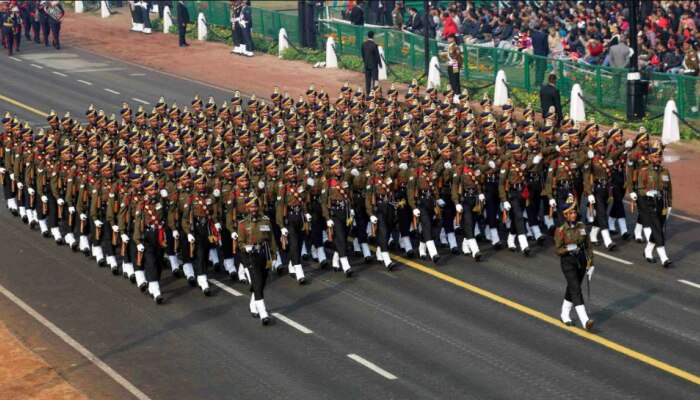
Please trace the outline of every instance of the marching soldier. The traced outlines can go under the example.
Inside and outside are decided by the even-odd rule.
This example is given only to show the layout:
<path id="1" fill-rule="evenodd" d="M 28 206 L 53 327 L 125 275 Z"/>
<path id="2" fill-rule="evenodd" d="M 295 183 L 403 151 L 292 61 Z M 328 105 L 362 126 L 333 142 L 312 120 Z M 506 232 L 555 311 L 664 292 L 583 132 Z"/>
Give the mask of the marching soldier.
<path id="1" fill-rule="evenodd" d="M 365 197 L 365 205 L 372 227 L 373 235 L 377 240 L 378 245 L 377 254 L 380 254 L 386 268 L 390 271 L 396 266 L 395 262 L 391 260 L 388 250 L 388 244 L 393 228 L 396 224 L 397 208 L 405 206 L 405 200 L 397 200 L 396 195 L 396 176 L 398 169 L 394 168 L 391 169 L 387 168 L 387 160 L 382 150 L 378 150 L 373 159 L 373 171 L 367 182 L 367 193 Z"/>
<path id="2" fill-rule="evenodd" d="M 434 221 L 436 218 L 436 210 L 439 210 L 441 202 L 438 199 L 437 173 L 432 168 L 433 161 L 431 151 L 424 144 L 417 154 L 419 164 L 411 170 L 408 186 L 408 201 L 409 205 L 413 211 L 413 229 L 417 231 L 419 222 L 421 230 L 421 239 L 419 249 L 420 257 L 425 258 L 426 248 L 429 257 L 436 265 L 440 260 L 434 240 L 436 231 L 439 232 L 439 229 L 435 229 Z M 444 200 L 442 204 L 444 207 Z"/>
<path id="3" fill-rule="evenodd" d="M 303 244 L 304 233 L 308 233 L 312 217 L 309 211 L 307 183 L 299 180 L 299 173 L 296 166 L 290 160 L 283 167 L 284 180 L 278 182 L 277 193 L 276 223 L 281 227 L 281 240 L 283 249 L 288 253 L 290 259 L 289 274 L 297 279 L 300 284 L 305 284 L 306 280 L 301 262 L 301 251 Z"/>
<path id="4" fill-rule="evenodd" d="M 369 247 L 367 230 L 369 221 L 369 217 L 365 205 L 366 189 L 367 183 L 370 173 L 366 168 L 365 161 L 365 155 L 359 146 L 355 145 L 350 152 L 350 159 L 349 174 L 347 177 L 351 190 L 352 200 L 351 217 L 354 221 L 353 235 L 354 235 L 353 243 L 356 252 L 360 249 L 366 263 L 370 263 L 372 260 L 371 252 Z"/>
<path id="5" fill-rule="evenodd" d="M 508 148 L 512 157 L 501 166 L 500 175 L 500 180 L 499 195 L 504 211 L 504 222 L 506 219 L 506 212 L 510 214 L 511 226 L 507 241 L 508 248 L 512 251 L 516 251 L 515 239 L 517 237 L 521 252 L 526 256 L 530 254 L 530 249 L 527 239 L 524 213 L 526 208 L 526 202 L 529 198 L 529 190 L 526 183 L 527 166 L 521 142 L 516 138 L 513 143 L 509 144 Z"/>
<path id="6" fill-rule="evenodd" d="M 645 127 L 641 126 L 634 140 L 634 146 L 628 156 L 626 180 L 626 186 L 629 193 L 632 204 L 636 203 L 638 197 L 637 188 L 637 179 L 638 173 L 644 166 L 648 164 L 649 136 Z M 649 232 L 649 230 L 644 230 L 642 213 L 643 215 L 643 210 L 639 209 L 638 215 L 634 231 L 635 240 L 639 243 L 643 243 L 643 233 Z M 645 239 L 649 240 L 648 235 Z"/>
<path id="7" fill-rule="evenodd" d="M 143 268 L 148 286 L 148 291 L 157 304 L 162 304 L 163 300 L 159 284 L 160 277 L 164 266 L 166 242 L 167 218 L 167 210 L 163 203 L 163 199 L 159 194 L 159 187 L 154 175 L 148 175 L 143 185 L 145 194 L 142 200 L 136 207 L 134 224 L 133 241 L 137 249 L 136 264 L 137 268 Z"/>
<path id="8" fill-rule="evenodd" d="M 560 213 L 565 221 L 555 232 L 555 250 L 560 259 L 561 268 L 567 282 L 567 286 L 562 307 L 561 320 L 567 326 L 573 326 L 570 316 L 571 308 L 575 309 L 583 328 L 590 332 L 595 322 L 588 318 L 584 302 L 581 286 L 581 282 L 586 275 L 590 281 L 594 270 L 593 261 L 594 253 L 584 224 L 578 220 L 577 208 L 573 194 L 566 201 L 560 204 Z"/>
<path id="9" fill-rule="evenodd" d="M 253 317 L 261 319 L 263 325 L 268 325 L 271 320 L 267 312 L 264 300 L 264 290 L 269 268 L 272 262 L 272 255 L 277 251 L 271 228 L 270 219 L 259 213 L 260 202 L 256 194 L 252 193 L 245 200 L 247 213 L 243 220 L 238 221 L 237 228 L 237 237 L 234 241 L 237 245 L 237 249 L 243 264 L 250 272 L 253 293 L 250 302 L 250 310 Z"/>
<path id="10" fill-rule="evenodd" d="M 672 187 L 670 173 L 662 164 L 663 147 L 658 138 L 648 149 L 648 163 L 639 169 L 636 175 L 636 191 L 630 194 L 634 194 L 633 200 L 638 202 L 640 215 L 644 226 L 645 235 L 648 239 L 644 252 L 645 257 L 648 262 L 654 263 L 653 250 L 656 249 L 664 268 L 668 268 L 672 262 L 666 254 L 665 243 L 665 224 L 672 207 Z"/>
<path id="11" fill-rule="evenodd" d="M 626 216 L 623 201 L 626 192 L 625 185 L 626 178 L 627 156 L 633 145 L 633 141 L 629 140 L 623 143 L 623 134 L 616 122 L 608 133 L 608 140 L 609 144 L 607 152 L 614 160 L 612 168 L 611 185 L 611 205 L 609 217 L 608 216 L 610 230 L 613 231 L 617 223 L 621 237 L 626 241 L 629 237 Z"/>
<path id="12" fill-rule="evenodd" d="M 331 241 L 335 250 L 333 255 L 332 264 L 334 270 L 338 270 L 342 269 L 348 278 L 352 276 L 353 272 L 346 254 L 346 246 L 348 229 L 352 222 L 349 193 L 350 189 L 348 182 L 341 169 L 342 160 L 338 156 L 333 156 L 329 162 L 329 175 L 326 186 L 322 191 L 321 203 L 323 216 L 327 223 L 329 241 Z"/>
<path id="13" fill-rule="evenodd" d="M 461 248 L 463 254 L 467 255 L 471 254 L 473 258 L 477 261 L 481 260 L 481 255 L 477 241 L 474 235 L 474 229 L 477 217 L 481 212 L 482 205 L 486 198 L 482 192 L 482 183 L 483 177 L 480 167 L 477 162 L 477 156 L 474 148 L 471 142 L 467 141 L 462 149 L 462 156 L 464 161 L 456 170 L 454 174 L 452 186 L 452 200 L 455 205 L 457 225 L 461 226 L 464 236 Z"/>

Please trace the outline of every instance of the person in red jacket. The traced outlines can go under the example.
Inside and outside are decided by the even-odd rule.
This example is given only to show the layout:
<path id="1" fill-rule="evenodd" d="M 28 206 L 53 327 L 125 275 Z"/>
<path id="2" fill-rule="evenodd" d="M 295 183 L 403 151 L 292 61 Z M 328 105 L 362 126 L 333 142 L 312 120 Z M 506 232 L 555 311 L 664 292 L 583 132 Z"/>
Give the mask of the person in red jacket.
<path id="1" fill-rule="evenodd" d="M 443 39 L 446 40 L 451 35 L 456 35 L 459 33 L 459 29 L 453 19 L 451 14 L 446 11 L 443 15 L 444 20 L 443 22 L 444 26 L 443 31 Z"/>

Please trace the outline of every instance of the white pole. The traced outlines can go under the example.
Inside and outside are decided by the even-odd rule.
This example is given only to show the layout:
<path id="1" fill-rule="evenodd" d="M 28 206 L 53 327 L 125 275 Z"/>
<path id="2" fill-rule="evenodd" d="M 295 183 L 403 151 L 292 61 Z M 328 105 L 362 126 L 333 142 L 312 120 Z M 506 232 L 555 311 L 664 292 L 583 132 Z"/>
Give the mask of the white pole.
<path id="1" fill-rule="evenodd" d="M 666 145 L 680 140 L 679 123 L 679 119 L 677 115 L 677 108 L 675 103 L 673 100 L 669 100 L 666 105 L 665 109 L 662 133 L 662 143 Z"/>
<path id="2" fill-rule="evenodd" d="M 106 18 L 110 17 L 110 13 L 107 2 L 107 1 L 102 0 L 104 1 L 101 1 L 101 16 L 102 18 Z"/>
<path id="3" fill-rule="evenodd" d="M 328 37 L 326 45 L 326 63 L 325 68 L 338 68 L 338 61 L 335 49 L 334 50 L 335 43 L 333 37 Z"/>
<path id="4" fill-rule="evenodd" d="M 508 97 L 507 78 L 503 70 L 499 70 L 496 77 L 495 86 L 495 90 L 493 102 L 493 106 L 501 106 L 506 104 Z"/>
<path id="5" fill-rule="evenodd" d="M 207 32 L 206 20 L 204 15 L 203 13 L 199 13 L 198 18 L 198 41 L 202 41 L 206 40 Z"/>
<path id="6" fill-rule="evenodd" d="M 579 84 L 575 84 L 572 88 L 571 92 L 570 105 L 570 110 L 569 114 L 572 121 L 577 122 L 585 122 L 586 120 L 585 106 L 583 100 L 580 96 L 582 96 L 582 90 Z"/>
<path id="7" fill-rule="evenodd" d="M 387 75 L 387 71 L 388 72 L 384 54 L 383 46 L 378 46 L 378 50 L 380 55 L 380 58 L 382 62 L 379 68 L 378 75 L 378 79 L 379 81 L 386 80 L 388 79 Z"/>
<path id="8" fill-rule="evenodd" d="M 171 16 L 170 12 L 170 8 L 167 6 L 164 7 L 163 16 L 163 33 L 169 33 L 170 29 L 170 28 L 173 24 L 172 16 Z"/>
<path id="9" fill-rule="evenodd" d="M 76 0 L 74 4 L 74 7 L 75 13 L 84 13 L 84 5 L 82 0 Z"/>
<path id="10" fill-rule="evenodd" d="M 440 85 L 440 80 L 439 63 L 438 58 L 434 56 L 431 59 L 429 66 L 428 81 L 428 85 L 433 87 L 437 89 Z"/>
<path id="11" fill-rule="evenodd" d="M 283 56 L 284 51 L 288 48 L 289 48 L 289 43 L 287 39 L 287 34 L 285 29 L 281 28 L 279 32 L 278 39 L 278 54 L 279 58 L 282 58 Z"/>

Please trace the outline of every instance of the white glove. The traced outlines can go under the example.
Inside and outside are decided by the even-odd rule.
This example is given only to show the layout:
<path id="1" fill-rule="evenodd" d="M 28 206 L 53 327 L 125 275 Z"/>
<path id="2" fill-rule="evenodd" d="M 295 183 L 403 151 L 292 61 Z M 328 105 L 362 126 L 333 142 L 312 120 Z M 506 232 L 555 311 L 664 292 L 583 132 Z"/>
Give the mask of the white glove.
<path id="1" fill-rule="evenodd" d="M 419 209 L 414 209 L 413 211 L 413 215 L 416 217 L 420 217 L 421 214 Z"/>
<path id="2" fill-rule="evenodd" d="M 355 212 L 352 208 L 350 211 L 350 216 L 354 218 L 355 216 Z"/>
<path id="3" fill-rule="evenodd" d="M 407 170 L 408 166 L 407 163 L 403 162 L 399 164 L 399 169 L 403 170 Z"/>
<path id="4" fill-rule="evenodd" d="M 569 251 L 574 251 L 578 249 L 578 245 L 574 244 L 568 244 L 566 248 L 568 252 Z"/>
<path id="5" fill-rule="evenodd" d="M 192 234 L 188 234 L 187 237 L 189 243 L 193 243 L 195 242 L 195 238 Z"/>
<path id="6" fill-rule="evenodd" d="M 556 206 L 556 200 L 554 199 L 550 199 L 549 202 L 549 204 L 551 208 L 555 208 Z"/>
<path id="7" fill-rule="evenodd" d="M 166 198 L 168 197 L 168 193 L 166 189 L 161 189 L 160 192 L 161 197 Z"/>
<path id="8" fill-rule="evenodd" d="M 258 188 L 260 189 L 264 189 L 265 187 L 265 182 L 263 181 L 259 181 L 258 184 Z"/>
<path id="9" fill-rule="evenodd" d="M 83 213 L 81 213 L 80 216 L 80 220 L 85 221 L 87 220 L 87 215 Z"/>
<path id="10" fill-rule="evenodd" d="M 71 214 L 75 213 L 75 207 L 71 206 L 68 209 L 69 213 Z"/>
<path id="11" fill-rule="evenodd" d="M 539 155 L 534 156 L 533 159 L 533 163 L 536 165 L 540 163 L 542 159 L 542 156 L 538 154 Z"/>
<path id="12" fill-rule="evenodd" d="M 245 20 L 241 19 L 239 22 L 242 28 L 246 28 L 246 24 Z"/>
<path id="13" fill-rule="evenodd" d="M 175 230 L 173 230 L 172 233 L 174 239 L 179 239 L 179 231 Z"/>
<path id="14" fill-rule="evenodd" d="M 671 215 L 672 207 L 668 207 L 667 210 L 667 217 Z"/>
<path id="15" fill-rule="evenodd" d="M 19 190 L 23 189 L 24 186 L 22 182 L 18 182 L 17 185 L 16 185 Z"/>
<path id="16" fill-rule="evenodd" d="M 637 201 L 638 197 L 636 193 L 634 192 L 630 192 L 630 199 L 633 201 Z"/>
<path id="17" fill-rule="evenodd" d="M 285 228 L 281 228 L 281 233 L 283 236 L 287 236 L 289 235 L 289 231 Z"/>
<path id="18" fill-rule="evenodd" d="M 460 204 L 458 204 L 454 207 L 456 207 L 456 212 L 461 214 L 463 211 L 463 206 Z"/>
<path id="19" fill-rule="evenodd" d="M 307 222 L 311 222 L 312 218 L 311 214 L 307 213 L 306 215 L 305 213 L 305 217 Z"/>
<path id="20" fill-rule="evenodd" d="M 492 160 L 491 159 L 488 163 L 489 168 L 491 169 L 495 169 L 496 167 L 496 165 L 494 161 Z"/>
<path id="21" fill-rule="evenodd" d="M 116 225 L 112 225 L 112 228 L 113 232 L 118 233 L 119 231 L 119 227 Z"/>
<path id="22" fill-rule="evenodd" d="M 41 200 L 43 203 L 47 203 L 48 201 L 48 200 L 47 196 L 43 195 L 42 197 L 41 195 Z"/>
<path id="23" fill-rule="evenodd" d="M 215 227 L 219 232 L 222 228 L 221 227 L 221 224 L 219 223 L 215 223 Z"/>
<path id="24" fill-rule="evenodd" d="M 28 191 L 29 195 L 33 195 L 35 194 L 35 190 L 34 189 L 30 187 L 29 189 L 28 187 Z"/>
<path id="25" fill-rule="evenodd" d="M 444 207 L 445 205 L 445 201 L 442 199 L 438 199 L 437 201 L 437 205 L 440 207 Z"/>
<path id="26" fill-rule="evenodd" d="M 504 210 L 509 211 L 510 211 L 511 208 L 511 204 L 507 201 L 506 200 L 503 204 L 503 206 Z"/>
<path id="27" fill-rule="evenodd" d="M 448 161 L 444 163 L 445 170 L 446 169 L 452 169 L 452 165 L 451 162 Z"/>
<path id="28" fill-rule="evenodd" d="M 1 174 L 5 174 L 7 171 L 5 168 L 1 167 L 0 168 L 0 172 Z"/>
<path id="29" fill-rule="evenodd" d="M 591 159 L 595 156 L 594 155 L 593 151 L 589 150 L 587 153 L 588 158 Z"/>
<path id="30" fill-rule="evenodd" d="M 352 168 L 350 172 L 352 176 L 356 176 L 355 177 L 359 176 L 359 172 L 356 168 Z"/>
<path id="31" fill-rule="evenodd" d="M 590 281 L 594 272 L 595 267 L 594 266 L 590 266 L 587 273 L 588 279 Z"/>
<path id="32" fill-rule="evenodd" d="M 143 244 L 138 244 L 137 247 L 137 251 L 140 252 L 144 252 L 145 250 L 145 248 Z"/>
<path id="33" fill-rule="evenodd" d="M 238 239 L 238 235 L 237 232 L 232 232 L 231 234 L 231 238 L 232 240 L 236 240 Z"/>
<path id="34" fill-rule="evenodd" d="M 632 140 L 627 140 L 625 143 L 625 147 L 628 149 L 632 148 L 634 144 Z"/>
<path id="35" fill-rule="evenodd" d="M 370 216 L 370 222 L 373 224 L 377 224 L 378 220 L 379 219 L 375 216 Z"/>
<path id="36" fill-rule="evenodd" d="M 555 150 L 558 152 L 560 152 L 560 148 L 557 144 L 555 147 Z"/>
<path id="37" fill-rule="evenodd" d="M 646 196 L 649 197 L 654 197 L 658 194 L 657 190 L 650 190 L 646 192 Z"/>
<path id="38" fill-rule="evenodd" d="M 593 195 L 589 195 L 587 198 L 589 203 L 591 204 L 595 204 L 595 197 Z"/>
<path id="39" fill-rule="evenodd" d="M 308 186 L 313 186 L 315 185 L 315 181 L 314 179 L 309 177 L 306 182 Z"/>
<path id="40" fill-rule="evenodd" d="M 62 206 L 66 203 L 65 202 L 62 198 L 58 198 L 57 200 L 57 204 L 61 206 Z"/>
<path id="41" fill-rule="evenodd" d="M 103 222 L 98 220 L 94 222 L 95 226 L 99 228 L 103 226 Z"/>
<path id="42" fill-rule="evenodd" d="M 327 220 L 327 224 L 326 222 L 328 228 L 333 228 L 334 224 L 335 223 L 331 220 Z"/>
<path id="43" fill-rule="evenodd" d="M 13 180 L 15 179 L 14 173 L 11 173 L 10 175 L 10 179 Z"/>
<path id="44" fill-rule="evenodd" d="M 129 239 L 128 235 L 124 234 L 121 234 L 121 238 L 122 242 L 127 243 L 128 243 L 130 239 Z"/>
<path id="45" fill-rule="evenodd" d="M 218 198 L 219 196 L 220 198 L 221 193 L 222 192 L 218 189 L 214 189 L 213 191 L 213 195 Z"/>
<path id="46" fill-rule="evenodd" d="M 485 200 L 485 195 L 482 193 L 481 192 L 478 196 L 478 200 L 481 202 L 484 202 Z"/>

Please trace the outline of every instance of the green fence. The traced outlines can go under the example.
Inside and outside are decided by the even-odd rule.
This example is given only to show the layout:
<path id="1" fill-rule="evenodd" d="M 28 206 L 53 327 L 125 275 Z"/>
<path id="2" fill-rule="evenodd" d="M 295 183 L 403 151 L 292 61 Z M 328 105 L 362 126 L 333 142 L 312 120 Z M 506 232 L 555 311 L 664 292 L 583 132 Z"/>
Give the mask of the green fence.
<path id="1" fill-rule="evenodd" d="M 463 75 L 469 86 L 479 86 L 469 81 L 493 82 L 498 71 L 502 69 L 506 74 L 509 86 L 536 94 L 550 72 L 554 72 L 559 76 L 558 85 L 564 97 L 569 97 L 573 85 L 577 83 L 581 86 L 584 99 L 588 104 L 601 110 L 615 109 L 623 112 L 626 108 L 627 87 L 626 82 L 627 70 L 591 65 L 579 62 L 541 57 L 498 48 L 473 45 L 463 45 L 464 62 Z M 346 55 L 361 56 L 361 46 L 369 30 L 375 31 L 375 42 L 383 47 L 386 61 L 391 64 L 399 64 L 422 71 L 424 64 L 425 49 L 423 37 L 410 33 L 384 28 L 370 28 L 338 22 L 319 21 L 318 48 L 322 48 L 328 37 L 333 37 L 336 43 L 336 50 L 340 56 Z M 645 75 L 643 79 L 651 79 L 651 91 L 647 99 L 647 112 L 650 117 L 662 113 L 668 100 L 675 100 L 681 117 L 700 119 L 698 108 L 700 89 L 700 78 L 681 75 L 653 73 Z M 276 41 L 281 27 L 287 31 L 288 41 L 300 45 L 298 18 L 295 14 L 252 8 L 253 31 L 269 40 Z M 221 1 L 194 1 L 186 3 L 193 19 L 201 12 L 209 24 L 230 27 L 228 3 Z M 446 43 L 429 40 L 429 53 L 434 56 Z"/>

